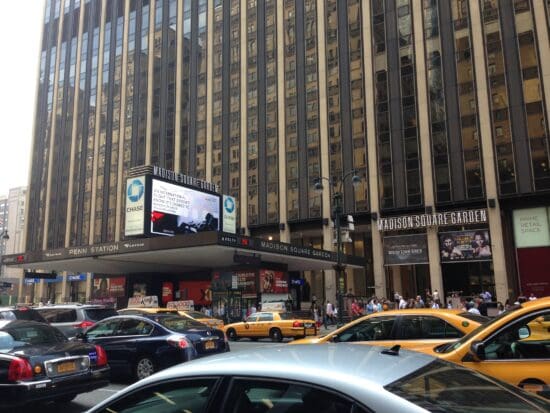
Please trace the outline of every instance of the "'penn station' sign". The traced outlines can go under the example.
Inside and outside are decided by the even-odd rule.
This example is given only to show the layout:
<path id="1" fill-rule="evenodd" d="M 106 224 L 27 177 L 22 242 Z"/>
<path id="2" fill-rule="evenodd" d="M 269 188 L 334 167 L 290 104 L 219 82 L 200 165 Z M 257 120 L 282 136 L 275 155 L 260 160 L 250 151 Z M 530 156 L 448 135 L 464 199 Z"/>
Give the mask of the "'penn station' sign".
<path id="1" fill-rule="evenodd" d="M 438 212 L 430 214 L 422 214 L 381 218 L 377 220 L 378 231 L 393 231 L 404 230 L 421 229 L 430 227 L 479 224 L 486 224 L 488 221 L 486 209 L 474 209 L 470 210 L 452 211 L 442 212 Z"/>

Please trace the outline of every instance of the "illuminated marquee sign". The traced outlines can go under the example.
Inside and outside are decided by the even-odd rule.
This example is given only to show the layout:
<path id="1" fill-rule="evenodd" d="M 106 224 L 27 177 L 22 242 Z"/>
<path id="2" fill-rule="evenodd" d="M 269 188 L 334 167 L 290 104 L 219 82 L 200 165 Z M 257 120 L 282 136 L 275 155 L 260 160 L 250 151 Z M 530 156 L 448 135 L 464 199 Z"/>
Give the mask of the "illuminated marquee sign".
<path id="1" fill-rule="evenodd" d="M 471 209 L 473 210 L 452 211 L 427 214 L 422 214 L 381 218 L 377 220 L 378 231 L 394 231 L 420 229 L 431 227 L 461 225 L 484 224 L 488 223 L 487 213 L 487 209 Z"/>

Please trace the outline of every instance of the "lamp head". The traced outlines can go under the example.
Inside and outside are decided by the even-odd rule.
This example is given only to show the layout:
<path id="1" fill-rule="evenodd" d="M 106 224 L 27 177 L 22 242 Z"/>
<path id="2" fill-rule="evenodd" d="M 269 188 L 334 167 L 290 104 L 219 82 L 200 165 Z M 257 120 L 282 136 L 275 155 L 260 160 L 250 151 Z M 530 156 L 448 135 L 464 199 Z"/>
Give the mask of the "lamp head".
<path id="1" fill-rule="evenodd" d="M 361 178 L 357 175 L 353 175 L 352 178 L 352 184 L 354 188 L 357 188 L 361 182 Z"/>
<path id="2" fill-rule="evenodd" d="M 6 230 L 4 230 L 2 234 L 2 240 L 9 240 L 9 238 L 8 231 Z"/>

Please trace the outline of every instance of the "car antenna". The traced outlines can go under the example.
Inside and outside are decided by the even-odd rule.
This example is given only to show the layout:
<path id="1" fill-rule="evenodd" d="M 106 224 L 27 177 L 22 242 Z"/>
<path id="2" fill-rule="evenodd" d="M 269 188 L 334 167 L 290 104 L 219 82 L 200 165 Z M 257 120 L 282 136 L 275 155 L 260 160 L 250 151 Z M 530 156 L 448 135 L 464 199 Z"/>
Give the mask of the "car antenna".
<path id="1" fill-rule="evenodd" d="M 401 346 L 398 344 L 395 345 L 391 347 L 392 348 L 382 350 L 382 354 L 390 355 L 394 356 L 398 356 L 399 355 L 399 351 Z"/>

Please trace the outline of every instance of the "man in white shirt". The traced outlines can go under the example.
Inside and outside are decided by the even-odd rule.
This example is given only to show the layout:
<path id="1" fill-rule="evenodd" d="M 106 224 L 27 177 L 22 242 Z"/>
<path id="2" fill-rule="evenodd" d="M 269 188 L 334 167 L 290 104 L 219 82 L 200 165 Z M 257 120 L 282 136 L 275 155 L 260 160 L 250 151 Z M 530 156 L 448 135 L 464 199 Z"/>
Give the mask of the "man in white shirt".
<path id="1" fill-rule="evenodd" d="M 326 318 L 327 318 L 326 322 L 327 326 L 329 322 L 332 324 L 334 324 L 334 309 L 333 304 L 329 301 L 327 301 L 326 308 Z"/>

